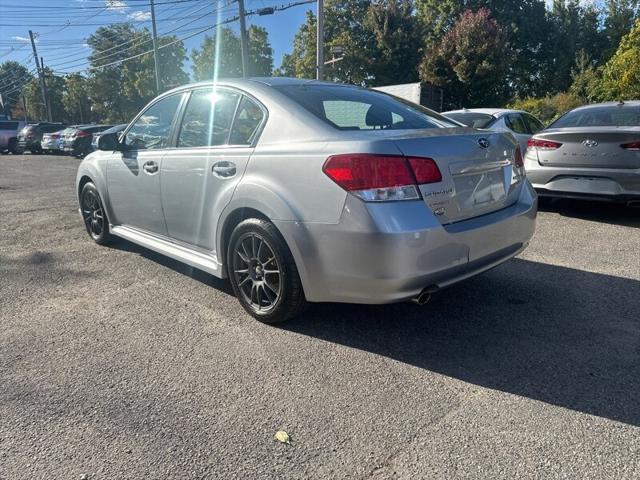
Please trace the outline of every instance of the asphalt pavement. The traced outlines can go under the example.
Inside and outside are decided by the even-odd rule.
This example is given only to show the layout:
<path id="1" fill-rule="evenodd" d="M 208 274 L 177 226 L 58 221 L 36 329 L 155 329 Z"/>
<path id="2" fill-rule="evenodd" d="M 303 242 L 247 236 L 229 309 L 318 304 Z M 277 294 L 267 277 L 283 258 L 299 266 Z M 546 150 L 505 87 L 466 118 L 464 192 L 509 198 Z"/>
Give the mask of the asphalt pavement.
<path id="1" fill-rule="evenodd" d="M 171 479 L 175 478 L 304 479 L 552 478 L 621 479 L 640 478 L 640 209 L 576 201 L 545 202 L 539 215 L 537 232 L 529 248 L 519 257 L 491 271 L 435 295 L 428 305 L 400 304 L 374 307 L 332 304 L 315 305 L 300 318 L 282 327 L 265 326 L 248 317 L 236 302 L 227 283 L 121 240 L 109 247 L 96 246 L 87 236 L 77 212 L 74 182 L 78 159 L 58 156 L 0 156 L 0 479 Z M 289 433 L 290 445 L 273 440 L 278 429 Z"/>

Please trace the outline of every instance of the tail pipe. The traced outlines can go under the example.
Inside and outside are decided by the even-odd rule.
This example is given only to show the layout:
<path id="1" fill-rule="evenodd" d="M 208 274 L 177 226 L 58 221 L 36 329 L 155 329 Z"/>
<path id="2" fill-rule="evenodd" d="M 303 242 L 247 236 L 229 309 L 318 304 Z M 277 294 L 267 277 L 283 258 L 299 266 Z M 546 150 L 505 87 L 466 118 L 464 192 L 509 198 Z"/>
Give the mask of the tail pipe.
<path id="1" fill-rule="evenodd" d="M 427 288 L 425 288 L 415 297 L 411 300 L 414 303 L 421 306 L 424 305 L 428 303 L 431 297 L 431 291 Z"/>

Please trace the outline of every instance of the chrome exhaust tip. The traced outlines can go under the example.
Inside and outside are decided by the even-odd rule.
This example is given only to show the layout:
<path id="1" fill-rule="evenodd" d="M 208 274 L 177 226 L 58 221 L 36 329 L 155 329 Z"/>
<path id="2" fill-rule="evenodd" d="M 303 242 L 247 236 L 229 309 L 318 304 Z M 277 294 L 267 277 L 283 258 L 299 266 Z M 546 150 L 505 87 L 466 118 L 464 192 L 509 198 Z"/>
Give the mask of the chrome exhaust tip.
<path id="1" fill-rule="evenodd" d="M 431 293 L 427 291 L 424 290 L 410 301 L 418 305 L 422 306 L 428 303 L 431 297 Z"/>

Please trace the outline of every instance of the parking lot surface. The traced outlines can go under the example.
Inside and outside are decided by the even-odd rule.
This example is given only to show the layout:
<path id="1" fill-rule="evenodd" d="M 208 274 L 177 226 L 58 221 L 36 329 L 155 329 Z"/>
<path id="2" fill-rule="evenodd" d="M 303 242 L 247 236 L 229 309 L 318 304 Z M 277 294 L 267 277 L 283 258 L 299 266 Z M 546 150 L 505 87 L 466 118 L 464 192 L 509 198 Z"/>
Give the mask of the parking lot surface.
<path id="1" fill-rule="evenodd" d="M 592 203 L 561 201 L 543 205 L 533 243 L 522 255 L 496 269 L 437 294 L 426 307 L 404 304 L 375 307 L 331 304 L 314 306 L 300 318 L 279 328 L 262 325 L 245 314 L 231 294 L 229 284 L 121 240 L 106 248 L 91 243 L 78 216 L 74 187 L 77 160 L 65 156 L 0 156 L 0 479 L 332 478 L 551 478 L 640 478 L 640 210 Z M 276 430 L 287 430 L 292 440 L 290 446 L 273 440 Z"/>

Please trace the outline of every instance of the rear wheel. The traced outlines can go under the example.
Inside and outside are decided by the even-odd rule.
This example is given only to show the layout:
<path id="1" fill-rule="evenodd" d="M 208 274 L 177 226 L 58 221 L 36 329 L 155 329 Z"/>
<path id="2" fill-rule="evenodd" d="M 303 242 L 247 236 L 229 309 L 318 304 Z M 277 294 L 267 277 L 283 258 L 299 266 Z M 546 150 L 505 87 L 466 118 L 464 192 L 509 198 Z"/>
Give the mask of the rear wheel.
<path id="1" fill-rule="evenodd" d="M 299 314 L 306 305 L 303 289 L 294 260 L 283 238 L 273 224 L 261 219 L 249 219 L 238 224 L 232 232 L 227 254 L 227 269 L 234 292 L 244 309 L 255 318 L 264 323 L 277 323 L 285 321 Z"/>
<path id="2" fill-rule="evenodd" d="M 8 151 L 13 154 L 15 154 L 19 153 L 18 151 L 17 140 L 14 138 L 13 138 L 9 140 L 8 147 Z"/>
<path id="3" fill-rule="evenodd" d="M 89 182 L 83 186 L 80 196 L 81 213 L 88 233 L 95 242 L 102 245 L 108 243 L 111 238 L 109 230 L 109 225 L 103 205 L 98 191 L 93 183 Z"/>

